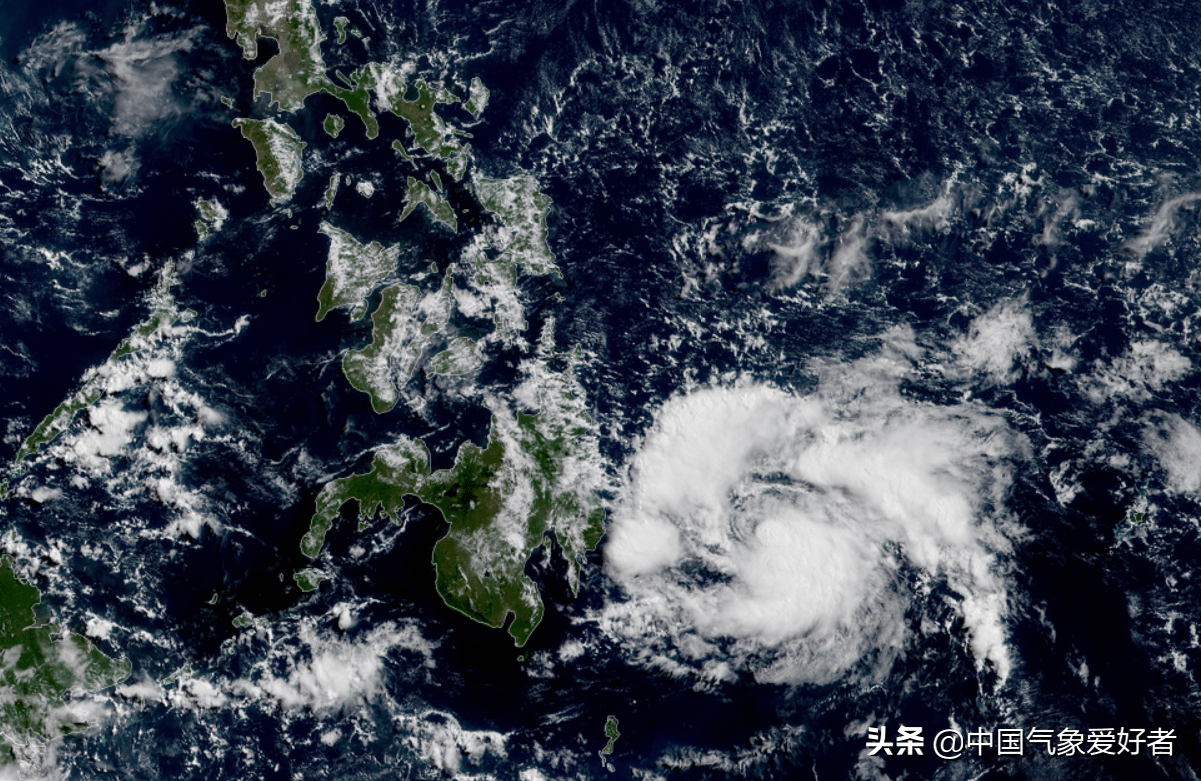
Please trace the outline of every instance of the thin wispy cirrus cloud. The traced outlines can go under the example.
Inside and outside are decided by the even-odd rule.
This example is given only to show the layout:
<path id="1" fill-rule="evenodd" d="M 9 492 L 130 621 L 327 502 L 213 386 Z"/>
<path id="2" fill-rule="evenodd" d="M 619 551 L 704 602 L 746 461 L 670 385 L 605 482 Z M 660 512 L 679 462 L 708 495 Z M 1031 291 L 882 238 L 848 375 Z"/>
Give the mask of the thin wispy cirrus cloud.
<path id="1" fill-rule="evenodd" d="M 827 295 L 835 295 L 849 286 L 871 278 L 872 266 L 866 252 L 869 236 L 864 215 L 856 215 L 834 241 L 828 242 L 817 225 L 804 217 L 793 218 L 781 242 L 768 242 L 765 246 L 773 252 L 769 288 L 775 292 L 794 288 L 812 277 L 821 279 Z"/>
<path id="2" fill-rule="evenodd" d="M 1148 220 L 1140 234 L 1123 243 L 1123 249 L 1140 261 L 1150 252 L 1167 242 L 1177 226 L 1177 216 L 1180 210 L 1201 199 L 1201 193 L 1186 193 L 1163 202 Z"/>
<path id="3" fill-rule="evenodd" d="M 182 116 L 190 107 L 176 91 L 176 82 L 184 67 L 180 57 L 192 49 L 200 33 L 198 28 L 171 34 L 147 35 L 143 24 L 133 24 L 126 28 L 122 39 L 103 49 L 90 52 L 80 66 L 88 78 L 110 96 L 114 132 L 124 136 L 136 136 L 149 131 L 160 132 L 163 120 Z"/>
<path id="4" fill-rule="evenodd" d="M 887 210 L 872 214 L 860 213 L 845 219 L 845 225 L 835 237 L 828 237 L 813 218 L 800 215 L 784 220 L 775 240 L 767 240 L 762 246 L 773 253 L 770 268 L 769 290 L 779 292 L 795 288 L 810 278 L 819 279 L 827 296 L 833 296 L 872 277 L 873 267 L 868 248 L 873 239 L 903 244 L 914 232 L 943 230 L 957 206 L 955 194 L 949 184 L 938 197 L 925 206 L 907 210 Z"/>

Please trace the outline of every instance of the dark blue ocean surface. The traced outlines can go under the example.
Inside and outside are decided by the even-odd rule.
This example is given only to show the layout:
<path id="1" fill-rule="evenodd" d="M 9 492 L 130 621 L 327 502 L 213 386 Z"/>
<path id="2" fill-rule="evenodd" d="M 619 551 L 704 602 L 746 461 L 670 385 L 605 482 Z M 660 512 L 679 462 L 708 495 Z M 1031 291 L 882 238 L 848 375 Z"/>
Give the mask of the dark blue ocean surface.
<path id="1" fill-rule="evenodd" d="M 226 36 L 221 2 L 149 7 L 138 2 L 14 7 L 3 22 L 0 115 L 0 342 L 4 458 L 147 316 L 160 271 L 177 263 L 176 302 L 197 314 L 172 350 L 173 379 L 119 393 L 122 408 L 146 415 L 102 472 L 84 474 L 61 448 L 11 476 L 18 495 L 0 506 L 7 547 L 45 595 L 44 611 L 77 631 L 99 617 L 116 628 L 90 634 L 106 652 L 131 658 L 136 684 L 191 671 L 153 696 L 101 691 L 99 729 L 63 743 L 54 756 L 67 777 L 603 778 L 604 717 L 618 716 L 615 778 L 1187 778 L 1201 763 L 1197 490 L 1184 437 L 1158 449 L 1153 431 L 1188 431 L 1201 403 L 1197 333 L 1199 10 L 1186 3 L 1055 6 L 1047 3 L 425 3 L 317 5 L 327 66 L 348 71 L 370 60 L 402 60 L 433 83 L 482 79 L 492 94 L 481 124 L 471 126 L 472 170 L 460 185 L 431 157 L 405 161 L 387 146 L 408 130 L 388 114 L 375 141 L 332 97 L 317 95 L 287 120 L 306 142 L 304 178 L 286 206 L 272 206 L 232 116 L 275 116 L 253 93 L 252 71 L 277 50 L 266 42 L 252 64 Z M 323 219 L 365 241 L 402 245 L 395 279 L 451 265 L 488 219 L 470 182 L 528 171 L 550 198 L 549 237 L 563 280 L 523 279 L 529 342 L 552 320 L 557 347 L 584 355 L 579 372 L 609 479 L 609 510 L 619 506 L 632 459 L 666 400 L 708 385 L 767 384 L 806 396 L 840 367 L 875 360 L 903 335 L 925 353 L 897 383 L 904 403 L 948 410 L 970 398 L 1024 442 L 1003 495 L 987 498 L 1023 528 L 1004 562 L 1009 680 L 977 664 L 955 587 L 914 567 L 898 567 L 906 644 L 882 681 L 866 684 L 873 659 L 822 685 L 762 681 L 773 648 L 717 681 L 647 661 L 604 622 L 626 597 L 600 550 L 590 553 L 575 595 L 553 538 L 526 564 L 548 612 L 526 647 L 447 608 L 435 591 L 431 551 L 448 526 L 414 499 L 398 524 L 343 508 L 320 564 L 329 577 L 315 593 L 302 593 L 291 576 L 311 563 L 298 550 L 324 483 L 369 468 L 374 450 L 403 434 L 426 441 L 436 469 L 450 466 L 461 442 L 485 443 L 490 425 L 483 399 L 512 393 L 528 350 L 495 348 L 470 389 L 424 375 L 414 381 L 423 403 L 378 415 L 341 373 L 341 354 L 371 341 L 371 324 L 340 311 L 314 322 L 329 242 L 315 230 Z M 866 726 L 922 726 L 929 737 L 949 726 L 1175 729 L 1174 756 L 1115 757 L 865 757 Z M 1002 371 L 957 375 L 953 365 L 988 313 L 1013 305 L 1035 334 Z M 439 172 L 465 229 L 452 236 L 419 213 L 398 223 L 405 178 Z M 188 426 L 203 406 L 223 421 L 179 451 L 147 449 L 152 429 Z M 199 242 L 194 202 L 211 197 L 229 209 L 225 226 Z M 362 673 L 364 692 L 339 699 L 328 659 Z M 375 185 L 370 199 L 343 185 L 332 210 L 321 199 L 334 172 Z M 184 532 L 168 490 L 182 492 L 208 520 Z M 331 21 L 341 14 L 365 35 L 335 46 Z M 333 140 L 320 127 L 326 113 L 346 114 L 347 128 Z M 468 751 L 486 732 L 504 736 L 505 750 Z M 457 314 L 463 333 L 484 334 L 491 324 Z M 63 492 L 50 502 L 31 499 L 37 486 Z M 247 631 L 231 623 L 245 612 L 260 622 Z M 466 112 L 446 106 L 448 122 L 469 123 Z M 88 428 L 84 412 L 63 442 Z"/>

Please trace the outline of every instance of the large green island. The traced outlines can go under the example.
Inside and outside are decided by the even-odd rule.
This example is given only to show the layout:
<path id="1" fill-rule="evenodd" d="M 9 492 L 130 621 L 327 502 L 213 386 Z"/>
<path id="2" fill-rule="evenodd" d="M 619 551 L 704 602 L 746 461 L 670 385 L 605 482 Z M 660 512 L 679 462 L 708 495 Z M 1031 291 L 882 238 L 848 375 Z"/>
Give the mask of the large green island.
<path id="1" fill-rule="evenodd" d="M 594 494 L 573 483 L 567 465 L 575 454 L 578 431 L 568 427 L 565 418 L 548 409 L 537 415 L 518 414 L 511 418 L 502 410 L 494 410 L 488 445 L 482 449 L 471 443 L 461 444 L 453 468 L 431 472 L 429 452 L 421 441 L 405 438 L 376 452 L 370 471 L 330 482 L 320 493 L 315 514 L 301 547 L 306 556 L 317 557 L 327 533 L 346 501 L 358 501 L 361 524 L 378 513 L 397 521 L 409 495 L 436 508 L 451 527 L 433 550 L 437 591 L 449 606 L 491 627 L 502 627 L 510 613 L 515 617 L 509 631 L 519 647 L 524 645 L 542 618 L 543 606 L 534 583 L 524 573 L 525 563 L 552 529 L 567 558 L 572 589 L 578 588 L 580 559 L 596 545 L 603 532 L 603 510 Z"/>
<path id="2" fill-rule="evenodd" d="M 12 559 L 5 555 L 0 561 L 0 716 L 0 735 L 9 750 L 0 754 L 0 763 L 9 764 L 24 756 L 36 755 L 44 744 L 52 739 L 84 730 L 90 724 L 64 704 L 63 697 L 71 690 L 96 691 L 120 682 L 130 675 L 131 663 L 126 659 L 115 660 L 105 655 L 82 636 L 53 625 L 38 623 L 34 611 L 41 598 L 37 589 L 16 578 Z"/>

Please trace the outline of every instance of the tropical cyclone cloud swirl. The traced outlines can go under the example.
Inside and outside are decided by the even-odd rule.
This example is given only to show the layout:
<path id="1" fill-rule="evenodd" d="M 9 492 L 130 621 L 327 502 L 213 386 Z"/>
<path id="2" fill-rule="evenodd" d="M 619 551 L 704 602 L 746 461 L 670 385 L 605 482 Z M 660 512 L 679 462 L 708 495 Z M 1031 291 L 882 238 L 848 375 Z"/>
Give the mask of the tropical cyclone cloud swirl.
<path id="1" fill-rule="evenodd" d="M 875 680 L 884 675 L 905 644 L 907 610 L 914 597 L 942 584 L 954 595 L 976 663 L 1003 681 L 1009 670 L 1003 622 L 1007 610 L 1004 565 L 1018 526 L 1003 509 L 1013 458 L 1024 448 L 1002 419 L 970 403 L 940 406 L 903 399 L 896 386 L 907 362 L 899 351 L 887 349 L 883 355 L 827 370 L 816 392 L 805 397 L 757 384 L 699 390 L 666 402 L 633 460 L 626 494 L 616 512 L 605 553 L 608 569 L 628 598 L 608 605 L 602 622 L 610 632 L 638 648 L 644 662 L 676 672 L 726 680 L 744 669 L 763 682 L 826 684 L 853 673 Z"/>

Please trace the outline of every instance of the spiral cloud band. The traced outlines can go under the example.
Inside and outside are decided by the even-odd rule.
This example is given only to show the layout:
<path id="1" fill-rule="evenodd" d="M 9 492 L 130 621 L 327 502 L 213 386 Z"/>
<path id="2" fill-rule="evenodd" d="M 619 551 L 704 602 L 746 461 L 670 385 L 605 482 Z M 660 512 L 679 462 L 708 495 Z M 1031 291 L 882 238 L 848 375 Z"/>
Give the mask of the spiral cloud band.
<path id="1" fill-rule="evenodd" d="M 978 664 L 1004 679 L 1009 668 L 1003 625 L 1007 599 L 1001 563 L 1008 548 L 1003 501 L 1016 441 L 1001 419 L 965 402 L 946 407 L 908 400 L 896 388 L 907 361 L 894 351 L 855 364 L 829 367 L 815 394 L 801 397 L 763 384 L 699 390 L 666 402 L 632 461 L 626 494 L 615 515 L 605 553 L 608 570 L 627 598 L 610 603 L 603 620 L 608 629 L 621 640 L 630 640 L 647 662 L 678 672 L 727 678 L 741 666 L 763 681 L 827 684 L 862 664 L 881 673 L 904 648 L 907 606 L 920 590 L 944 583 L 966 628 L 966 640 Z"/>

